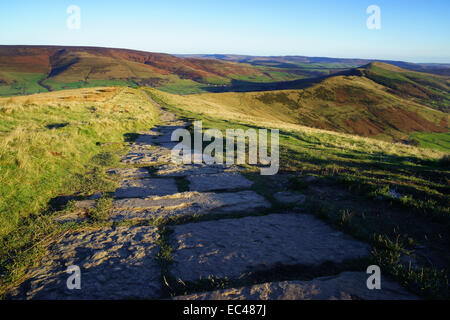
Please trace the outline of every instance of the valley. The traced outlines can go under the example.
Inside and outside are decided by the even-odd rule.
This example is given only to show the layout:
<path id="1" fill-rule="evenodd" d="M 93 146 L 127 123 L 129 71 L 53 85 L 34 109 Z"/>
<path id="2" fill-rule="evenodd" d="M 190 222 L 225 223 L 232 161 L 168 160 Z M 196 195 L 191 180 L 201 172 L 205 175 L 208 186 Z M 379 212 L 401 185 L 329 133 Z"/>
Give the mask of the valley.
<path id="1" fill-rule="evenodd" d="M 450 81 L 445 65 L 427 65 L 389 61 L 296 57 L 258 57 L 227 55 L 177 55 L 95 47 L 0 46 L 0 296 L 7 299 L 214 299 L 232 297 L 243 299 L 430 299 L 449 299 L 449 164 L 450 142 L 449 127 Z M 193 122 L 201 120 L 204 129 L 279 129 L 280 168 L 275 176 L 260 176 L 260 165 L 240 164 L 232 165 L 176 164 L 171 163 L 172 131 L 178 129 L 194 130 Z M 73 292 L 65 287 L 65 267 L 70 264 L 80 265 L 85 273 L 85 291 Z M 371 264 L 382 268 L 385 291 L 368 291 L 365 285 L 366 269 Z"/>

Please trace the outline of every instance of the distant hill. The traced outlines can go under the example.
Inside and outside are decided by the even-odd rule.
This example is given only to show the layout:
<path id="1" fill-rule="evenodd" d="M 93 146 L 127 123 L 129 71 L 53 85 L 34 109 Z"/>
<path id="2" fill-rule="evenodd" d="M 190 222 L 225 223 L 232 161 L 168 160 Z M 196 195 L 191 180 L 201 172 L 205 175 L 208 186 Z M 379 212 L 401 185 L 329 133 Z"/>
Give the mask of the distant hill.
<path id="1" fill-rule="evenodd" d="M 173 55 L 124 49 L 93 47 L 45 46 L 0 46 L 0 96 L 7 96 L 76 88 L 114 85 L 135 87 L 140 86 L 150 86 L 170 93 L 187 94 L 207 92 L 244 91 L 272 90 L 302 88 L 321 81 L 329 76 L 341 74 L 368 64 L 373 61 L 361 59 L 347 59 L 293 56 L 279 57 L 260 57 L 236 55 Z M 450 74 L 450 65 L 436 64 L 421 65 L 404 62 L 389 62 L 392 64 L 410 70 L 440 74 Z"/>
<path id="2" fill-rule="evenodd" d="M 450 64 L 428 63 L 421 64 L 399 61 L 384 60 L 364 59 L 332 58 L 324 57 L 289 56 L 252 56 L 242 55 L 220 54 L 195 54 L 193 55 L 176 55 L 180 57 L 189 57 L 213 59 L 251 64 L 252 65 L 277 67 L 289 69 L 293 72 L 304 73 L 311 71 L 319 72 L 322 71 L 322 76 L 328 70 L 332 73 L 345 69 L 362 66 L 374 62 L 382 62 L 386 63 L 410 70 L 435 74 L 440 75 L 445 75 L 450 76 Z"/>
<path id="3" fill-rule="evenodd" d="M 429 133 L 425 139 L 448 140 L 449 116 L 446 112 L 450 94 L 448 77 L 439 76 L 405 70 L 389 64 L 375 62 L 362 67 L 353 69 L 337 75 L 322 78 L 307 82 L 302 80 L 281 83 L 277 85 L 293 86 L 298 85 L 298 89 L 251 92 L 233 92 L 193 95 L 183 99 L 181 104 L 195 104 L 212 110 L 220 108 L 221 112 L 246 114 L 257 119 L 274 120 L 340 132 L 376 138 L 389 141 L 399 141 L 416 144 L 411 134 L 417 132 Z M 273 87 L 277 84 L 268 84 Z"/>
<path id="4" fill-rule="evenodd" d="M 230 84 L 233 79 L 264 82 L 294 79 L 299 77 L 284 69 L 268 67 L 261 68 L 242 63 L 196 58 L 182 58 L 162 53 L 152 53 L 132 50 L 91 47 L 35 46 L 0 46 L 0 95 L 23 94 L 62 89 L 106 85 L 122 85 L 137 86 L 146 85 L 181 93 L 201 92 L 203 87 L 225 85 Z"/>
<path id="5" fill-rule="evenodd" d="M 267 91 L 297 89 L 305 89 L 322 82 L 332 77 L 341 76 L 352 76 L 363 77 L 371 80 L 385 87 L 385 89 L 394 95 L 412 100 L 426 106 L 445 112 L 450 112 L 450 77 L 408 70 L 384 63 L 380 62 L 373 62 L 360 67 L 345 70 L 326 76 L 320 76 L 289 81 L 271 82 L 254 82 L 233 80 L 229 86 L 225 86 L 206 88 L 211 92 L 236 92 Z"/>
<path id="6" fill-rule="evenodd" d="M 441 76 L 407 70 L 387 64 L 378 62 L 375 62 L 356 70 L 361 71 L 361 75 L 369 79 L 388 88 L 388 91 L 398 96 L 412 99 L 417 102 L 445 112 L 450 112 L 450 77 Z"/>
<path id="7" fill-rule="evenodd" d="M 407 69 L 382 62 L 370 62 L 360 59 L 347 59 L 292 57 L 256 57 L 225 55 L 215 56 L 186 56 L 182 57 L 161 53 L 153 53 L 123 49 L 88 47 L 24 46 L 0 46 L 0 95 L 6 96 L 74 88 L 111 85 L 126 86 L 150 86 L 170 93 L 187 94 L 210 92 L 222 94 L 202 94 L 201 98 L 209 103 L 238 105 L 250 114 L 254 109 L 282 121 L 341 132 L 411 143 L 411 133 L 421 132 L 427 135 L 415 135 L 437 144 L 443 139 L 447 139 L 450 107 L 450 77 L 411 70 L 413 64 L 396 62 L 411 68 Z"/>

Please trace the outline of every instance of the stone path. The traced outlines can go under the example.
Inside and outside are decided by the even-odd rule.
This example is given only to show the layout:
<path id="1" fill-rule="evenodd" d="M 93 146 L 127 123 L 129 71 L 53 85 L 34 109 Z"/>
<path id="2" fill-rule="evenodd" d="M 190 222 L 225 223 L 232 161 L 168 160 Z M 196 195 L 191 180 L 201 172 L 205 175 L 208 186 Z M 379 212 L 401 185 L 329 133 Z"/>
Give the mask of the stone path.
<path id="1" fill-rule="evenodd" d="M 110 219 L 117 222 L 137 222 L 159 218 L 198 217 L 212 217 L 206 221 L 179 222 L 165 227 L 170 231 L 162 240 L 162 227 L 137 225 L 85 230 L 66 235 L 49 247 L 49 253 L 36 268 L 29 270 L 26 282 L 10 292 L 9 299 L 153 299 L 167 298 L 166 278 L 162 276 L 162 267 L 157 261 L 161 240 L 172 246 L 172 261 L 168 265 L 169 274 L 180 283 L 195 286 L 200 280 L 212 277 L 233 280 L 244 285 L 218 291 L 207 291 L 178 297 L 174 299 L 411 299 L 416 298 L 388 279 L 383 279 L 383 290 L 368 290 L 366 284 L 368 275 L 363 272 L 348 272 L 326 275 L 309 280 L 287 280 L 275 272 L 280 267 L 319 269 L 325 264 L 340 265 L 349 260 L 369 256 L 370 246 L 333 229 L 313 216 L 305 214 L 281 213 L 264 214 L 271 208 L 271 203 L 252 189 L 253 183 L 241 174 L 238 167 L 215 165 L 176 165 L 171 162 L 171 149 L 174 145 L 170 138 L 173 130 L 187 127 L 188 123 L 177 120 L 173 114 L 161 110 L 162 125 L 140 135 L 122 160 L 124 167 L 108 170 L 109 174 L 118 175 L 121 180 L 115 195 Z M 69 275 L 65 270 L 72 265 L 79 266 L 81 273 L 81 290 L 68 290 L 66 284 Z M 301 205 L 305 200 L 304 195 L 281 192 L 274 195 L 277 202 Z M 244 286 L 246 278 L 258 272 L 272 272 L 272 277 L 281 277 L 275 281 L 260 281 L 256 284 Z M 88 200 L 78 205 L 92 206 L 96 201 Z M 68 220 L 60 217 L 60 223 Z M 82 215 L 75 218 L 82 221 Z"/>
<path id="2" fill-rule="evenodd" d="M 335 231 L 319 220 L 309 215 L 295 214 L 271 214 L 266 216 L 203 222 L 176 226 L 174 232 L 175 247 L 172 274 L 184 281 L 194 281 L 200 277 L 207 278 L 207 276 L 237 278 L 248 272 L 263 271 L 277 265 L 296 265 L 319 266 L 328 261 L 340 263 L 347 259 L 363 257 L 368 255 L 370 249 L 368 245 L 354 240 L 340 232 Z"/>
<path id="3" fill-rule="evenodd" d="M 356 300 L 409 300 L 416 298 L 407 292 L 399 285 L 382 277 L 383 290 L 368 290 L 365 283 L 368 275 L 363 272 L 344 272 L 336 276 L 320 277 L 310 281 L 293 281 L 271 282 L 244 287 L 234 288 L 227 289 L 175 297 L 176 300 Z"/>

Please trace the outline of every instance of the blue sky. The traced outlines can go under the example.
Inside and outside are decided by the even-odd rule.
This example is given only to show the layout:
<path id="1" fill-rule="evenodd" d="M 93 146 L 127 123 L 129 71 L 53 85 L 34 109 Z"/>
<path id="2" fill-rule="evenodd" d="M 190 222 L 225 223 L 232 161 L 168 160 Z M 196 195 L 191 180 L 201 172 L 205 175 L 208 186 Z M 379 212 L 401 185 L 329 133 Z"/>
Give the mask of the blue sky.
<path id="1" fill-rule="evenodd" d="M 450 1 L 446 0 L 362 0 L 358 1 L 342 0 L 280 0 L 276 1 L 254 0 L 199 1 L 195 0 L 173 1 L 134 0 L 120 1 L 83 1 L 79 0 L 37 1 L 9 0 L 0 2 L 0 44 L 65 45 L 82 45 L 127 48 L 156 52 L 179 53 L 227 53 L 257 55 L 295 55 L 403 60 L 417 62 L 450 62 Z M 369 30 L 366 26 L 367 15 L 366 10 L 369 5 L 378 5 L 381 10 L 381 30 Z M 68 30 L 66 22 L 69 15 L 66 11 L 69 5 L 78 5 L 81 10 L 81 28 L 77 30 Z"/>

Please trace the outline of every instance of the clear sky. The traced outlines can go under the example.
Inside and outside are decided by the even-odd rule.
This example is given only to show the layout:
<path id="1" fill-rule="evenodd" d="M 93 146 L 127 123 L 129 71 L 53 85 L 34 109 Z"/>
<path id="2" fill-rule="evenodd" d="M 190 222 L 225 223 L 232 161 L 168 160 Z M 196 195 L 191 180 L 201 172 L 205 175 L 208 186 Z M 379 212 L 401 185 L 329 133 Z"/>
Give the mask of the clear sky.
<path id="1" fill-rule="evenodd" d="M 295 55 L 403 60 L 417 62 L 450 62 L 450 0 L 311 0 L 307 1 L 299 0 L 211 0 L 207 1 L 193 0 L 148 0 L 106 1 L 62 0 L 50 1 L 0 0 L 0 44 L 59 45 L 79 45 L 127 48 L 156 52 L 179 53 L 227 53 L 257 55 Z M 381 30 L 369 30 L 365 24 L 369 16 L 365 11 L 369 5 L 378 5 L 381 10 Z M 81 10 L 81 28 L 76 30 L 68 29 L 66 22 L 69 16 L 66 9 L 71 5 L 77 5 Z"/>

